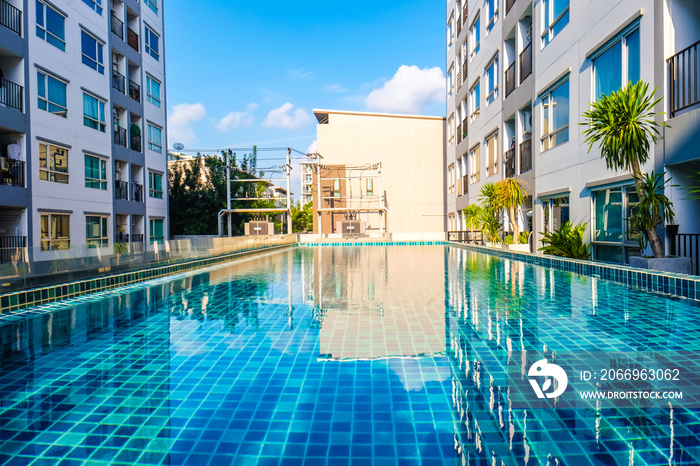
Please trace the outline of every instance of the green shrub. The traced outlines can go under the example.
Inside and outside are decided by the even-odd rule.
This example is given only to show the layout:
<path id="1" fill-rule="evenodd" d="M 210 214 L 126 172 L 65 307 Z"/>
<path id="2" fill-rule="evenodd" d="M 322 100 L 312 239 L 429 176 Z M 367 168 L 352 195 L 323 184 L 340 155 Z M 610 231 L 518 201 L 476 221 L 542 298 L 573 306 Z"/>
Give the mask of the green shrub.
<path id="1" fill-rule="evenodd" d="M 524 231 L 519 233 L 518 242 L 520 244 L 528 244 L 529 242 L 529 232 Z"/>
<path id="2" fill-rule="evenodd" d="M 541 240 L 546 244 L 538 250 L 543 252 L 543 253 L 562 257 L 586 260 L 590 258 L 589 247 L 589 243 L 584 243 L 583 238 L 587 223 L 574 226 L 568 221 L 559 229 L 548 233 L 541 233 L 545 237 Z"/>
<path id="3" fill-rule="evenodd" d="M 514 244 L 514 239 L 512 235 L 507 235 L 505 238 L 504 242 L 506 245 L 510 245 Z"/>

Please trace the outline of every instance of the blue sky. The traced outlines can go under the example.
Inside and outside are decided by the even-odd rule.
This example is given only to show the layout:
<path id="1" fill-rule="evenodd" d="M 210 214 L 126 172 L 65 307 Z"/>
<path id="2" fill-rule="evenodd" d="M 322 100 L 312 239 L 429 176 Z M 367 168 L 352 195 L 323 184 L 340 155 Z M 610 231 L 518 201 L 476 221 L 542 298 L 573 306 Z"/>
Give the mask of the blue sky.
<path id="1" fill-rule="evenodd" d="M 314 0 L 301 2 L 245 0 L 221 2 L 202 0 L 195 3 L 174 1 L 165 3 L 165 33 L 169 147 L 179 141 L 189 149 L 236 147 L 292 147 L 305 153 L 315 140 L 316 122 L 312 112 L 313 108 L 435 115 L 444 115 L 445 7 L 430 0 L 409 0 L 394 2 L 360 0 L 344 3 Z M 284 151 L 259 157 L 284 157 Z"/>

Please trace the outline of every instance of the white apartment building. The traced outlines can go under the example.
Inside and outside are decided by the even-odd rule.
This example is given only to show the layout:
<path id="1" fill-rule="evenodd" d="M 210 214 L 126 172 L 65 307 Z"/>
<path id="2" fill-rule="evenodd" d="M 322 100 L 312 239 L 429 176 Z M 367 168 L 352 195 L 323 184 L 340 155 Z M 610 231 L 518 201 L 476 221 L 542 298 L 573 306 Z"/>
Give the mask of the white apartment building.
<path id="1" fill-rule="evenodd" d="M 302 161 L 300 164 L 301 179 L 300 180 L 301 187 L 300 194 L 300 203 L 302 207 L 313 200 L 313 166 L 317 164 L 317 159 L 312 161 Z"/>
<path id="2" fill-rule="evenodd" d="M 675 187 L 667 187 L 667 195 L 674 201 L 682 234 L 700 232 L 700 212 L 697 201 L 688 200 L 687 187 L 700 184 L 691 169 L 700 157 L 700 153 L 692 141 L 699 134 L 696 54 L 700 37 L 700 3 L 692 0 L 594 0 L 580 3 L 570 0 L 451 0 L 447 2 L 447 65 L 448 74 L 446 175 L 449 179 L 447 197 L 448 229 L 463 230 L 462 210 L 469 204 L 478 202 L 482 184 L 511 176 L 525 181 L 529 198 L 521 207 L 518 220 L 526 231 L 532 231 L 532 250 L 540 246 L 541 232 L 559 228 L 564 222 L 587 223 L 587 240 L 592 242 L 594 259 L 623 263 L 639 252 L 637 241 L 629 233 L 626 219 L 637 200 L 630 174 L 608 170 L 596 146 L 590 151 L 583 135 L 585 119 L 581 116 L 592 101 L 630 81 L 645 80 L 662 100 L 658 107 L 659 120 L 668 124 L 643 171 L 666 171 Z"/>
<path id="3" fill-rule="evenodd" d="M 165 66 L 162 0 L 33 0 L 0 0 L 0 68 L 3 79 L 0 93 L 0 248 L 25 243 L 32 262 L 64 258 L 111 255 L 114 243 L 130 243 L 139 251 L 153 249 L 152 244 L 167 239 L 167 202 Z"/>

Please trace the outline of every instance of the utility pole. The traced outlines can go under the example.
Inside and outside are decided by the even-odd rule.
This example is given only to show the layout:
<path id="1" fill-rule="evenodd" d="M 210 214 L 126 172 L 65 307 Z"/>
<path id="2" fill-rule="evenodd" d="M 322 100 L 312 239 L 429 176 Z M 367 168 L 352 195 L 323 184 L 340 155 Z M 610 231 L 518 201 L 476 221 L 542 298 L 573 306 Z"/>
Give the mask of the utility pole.
<path id="1" fill-rule="evenodd" d="M 288 148 L 286 158 L 286 167 L 287 191 L 287 234 L 292 234 L 292 214 L 291 207 L 292 209 L 291 198 L 291 148 Z"/>
<path id="2" fill-rule="evenodd" d="M 227 203 L 227 219 L 228 233 L 228 237 L 232 236 L 232 231 L 231 206 L 231 182 L 230 157 L 229 150 L 226 150 L 225 153 L 226 175 L 226 181 Z"/>

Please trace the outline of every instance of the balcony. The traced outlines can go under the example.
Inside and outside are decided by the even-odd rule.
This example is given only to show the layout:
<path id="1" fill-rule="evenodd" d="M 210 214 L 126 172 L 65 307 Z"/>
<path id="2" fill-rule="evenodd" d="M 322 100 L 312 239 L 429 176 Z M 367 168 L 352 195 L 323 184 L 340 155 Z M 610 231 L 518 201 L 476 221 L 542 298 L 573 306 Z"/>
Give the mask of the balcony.
<path id="1" fill-rule="evenodd" d="M 514 5 L 516 0 L 506 0 L 505 3 L 506 15 L 508 14 L 511 9 Z"/>
<path id="2" fill-rule="evenodd" d="M 132 242 L 135 243 L 143 243 L 144 239 L 144 235 L 142 234 L 133 234 L 132 237 L 133 238 Z"/>
<path id="3" fill-rule="evenodd" d="M 112 72 L 112 87 L 117 90 L 123 94 L 125 93 L 125 76 L 121 75 L 118 71 L 114 70 Z"/>
<path id="4" fill-rule="evenodd" d="M 670 90 L 670 113 L 673 118 L 677 112 L 681 111 L 700 103 L 700 99 L 698 93 L 698 48 L 700 40 L 677 53 L 668 59 Z"/>
<path id="5" fill-rule="evenodd" d="M 127 39 L 128 45 L 138 52 L 139 50 L 139 37 L 137 33 L 130 28 L 127 28 Z"/>
<path id="6" fill-rule="evenodd" d="M 129 186 L 128 182 L 124 181 L 115 180 L 114 187 L 115 185 L 115 199 L 120 200 L 128 200 L 128 186 Z"/>
<path id="7" fill-rule="evenodd" d="M 520 172 L 521 174 L 531 170 L 532 168 L 532 153 L 531 149 L 532 143 L 531 144 L 532 139 L 528 138 L 521 143 L 519 147 L 520 155 Z"/>
<path id="8" fill-rule="evenodd" d="M 532 72 L 532 43 L 529 43 L 523 50 L 520 54 L 519 57 L 520 72 L 519 81 L 521 84 Z"/>
<path id="9" fill-rule="evenodd" d="M 0 184 L 18 187 L 25 187 L 25 161 L 13 160 L 6 157 L 0 157 Z"/>
<path id="10" fill-rule="evenodd" d="M 505 70 L 505 96 L 507 97 L 515 88 L 515 61 Z"/>
<path id="11" fill-rule="evenodd" d="M 124 39 L 124 22 L 117 18 L 114 12 L 112 12 L 111 17 L 111 31 L 116 35 L 122 40 Z"/>
<path id="12" fill-rule="evenodd" d="M 129 79 L 129 97 L 137 102 L 141 102 L 140 97 L 140 86 L 133 81 Z"/>
<path id="13" fill-rule="evenodd" d="M 23 87 L 15 83 L 3 78 L 0 78 L 0 103 L 12 108 L 14 108 L 22 112 L 23 94 Z"/>
<path id="14" fill-rule="evenodd" d="M 141 152 L 142 150 L 141 141 L 142 143 L 141 136 L 139 135 L 131 134 L 130 137 L 130 148 L 135 151 L 137 152 Z"/>
<path id="15" fill-rule="evenodd" d="M 127 136 L 126 129 L 118 126 L 115 126 L 114 131 L 114 143 L 115 145 L 119 145 L 125 147 L 127 147 Z"/>
<path id="16" fill-rule="evenodd" d="M 144 202 L 144 198 L 143 187 L 140 183 L 132 182 L 131 185 L 131 200 L 133 201 L 140 202 Z"/>
<path id="17" fill-rule="evenodd" d="M 23 251 L 27 246 L 27 236 L 0 236 L 0 264 L 6 263 L 10 263 L 19 261 L 23 261 Z"/>
<path id="18" fill-rule="evenodd" d="M 462 135 L 462 126 L 461 124 L 457 126 L 457 142 L 458 144 L 463 140 Z"/>
<path id="19" fill-rule="evenodd" d="M 114 242 L 117 243 L 129 243 L 129 235 L 121 232 L 117 232 Z"/>
<path id="20" fill-rule="evenodd" d="M 9 29 L 21 37 L 22 14 L 21 10 L 18 9 L 4 0 L 0 0 L 0 24 Z"/>
<path id="21" fill-rule="evenodd" d="M 468 17 L 468 2 L 466 1 L 465 0 L 463 5 L 462 12 L 462 22 L 463 26 L 467 23 Z"/>
<path id="22" fill-rule="evenodd" d="M 463 175 L 462 177 L 463 193 L 461 194 L 466 195 L 468 194 L 469 177 L 468 175 Z"/>
<path id="23" fill-rule="evenodd" d="M 515 147 L 505 152 L 505 158 L 504 156 L 505 164 L 505 174 L 506 178 L 511 178 L 516 175 L 515 168 Z"/>

